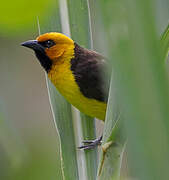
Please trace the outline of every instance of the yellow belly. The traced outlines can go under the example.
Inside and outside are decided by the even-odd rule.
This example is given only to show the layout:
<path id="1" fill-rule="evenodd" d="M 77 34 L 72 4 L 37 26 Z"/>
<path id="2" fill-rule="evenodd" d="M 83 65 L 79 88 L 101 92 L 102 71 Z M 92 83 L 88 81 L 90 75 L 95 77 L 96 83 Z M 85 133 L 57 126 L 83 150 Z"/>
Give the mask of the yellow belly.
<path id="1" fill-rule="evenodd" d="M 70 64 L 69 62 L 65 62 L 63 63 L 55 64 L 52 68 L 48 75 L 49 78 L 58 90 L 67 100 L 70 103 L 82 112 L 92 117 L 95 117 L 99 119 L 104 120 L 105 119 L 106 107 L 107 107 L 106 103 L 98 101 L 94 99 L 91 99 L 87 98 L 81 93 L 79 88 L 75 81 L 74 77 L 71 70 L 70 69 Z"/>

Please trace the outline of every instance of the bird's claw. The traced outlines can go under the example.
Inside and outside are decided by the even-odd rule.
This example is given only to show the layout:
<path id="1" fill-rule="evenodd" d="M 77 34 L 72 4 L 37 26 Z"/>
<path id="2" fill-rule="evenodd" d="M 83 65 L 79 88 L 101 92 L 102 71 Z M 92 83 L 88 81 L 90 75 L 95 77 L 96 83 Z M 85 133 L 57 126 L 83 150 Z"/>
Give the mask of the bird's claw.
<path id="1" fill-rule="evenodd" d="M 92 149 L 99 145 L 101 145 L 102 141 L 102 135 L 100 138 L 93 140 L 85 140 L 81 142 L 85 145 L 83 145 L 77 148 L 81 149 L 85 149 L 83 150 L 88 149 Z"/>

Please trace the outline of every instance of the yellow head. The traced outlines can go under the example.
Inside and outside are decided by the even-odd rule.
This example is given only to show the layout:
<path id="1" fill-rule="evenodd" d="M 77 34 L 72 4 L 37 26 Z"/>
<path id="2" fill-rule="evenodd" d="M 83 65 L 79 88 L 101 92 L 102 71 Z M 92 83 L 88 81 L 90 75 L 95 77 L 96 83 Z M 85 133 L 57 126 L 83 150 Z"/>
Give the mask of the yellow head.
<path id="1" fill-rule="evenodd" d="M 54 32 L 50 32 L 52 33 L 46 33 L 36 38 L 36 40 L 32 40 L 24 42 L 22 45 L 32 49 L 36 52 L 35 53 L 41 64 L 48 73 L 51 68 L 52 64 L 57 63 L 57 62 L 66 60 L 69 58 L 63 58 L 66 56 L 71 56 L 72 58 L 74 51 L 74 41 L 65 35 L 60 33 Z"/>
<path id="2" fill-rule="evenodd" d="M 73 40 L 63 34 L 54 32 L 50 32 L 52 33 L 48 33 L 41 35 L 36 39 L 38 42 L 43 44 L 45 42 L 44 46 L 45 44 L 46 46 L 45 51 L 48 57 L 52 60 L 56 60 L 60 57 L 66 52 L 67 52 L 69 48 L 70 50 L 70 47 L 74 46 L 74 44 Z"/>

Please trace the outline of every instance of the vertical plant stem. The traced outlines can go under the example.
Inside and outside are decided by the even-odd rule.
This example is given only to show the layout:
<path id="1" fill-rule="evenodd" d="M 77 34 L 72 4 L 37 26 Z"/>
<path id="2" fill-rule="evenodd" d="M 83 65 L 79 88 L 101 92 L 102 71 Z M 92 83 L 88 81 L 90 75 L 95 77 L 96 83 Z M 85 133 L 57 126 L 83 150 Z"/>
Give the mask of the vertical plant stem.
<path id="1" fill-rule="evenodd" d="M 47 82 L 48 86 L 49 96 L 52 110 L 54 119 L 54 123 L 57 129 L 60 139 L 60 143 L 61 161 L 61 165 L 62 169 L 63 179 L 68 180 L 74 179 L 77 180 L 79 179 L 78 167 L 77 162 L 76 153 L 75 136 L 74 138 L 73 124 L 72 117 L 71 106 L 59 93 L 47 77 Z M 40 32 L 42 33 L 54 31 L 55 32 L 62 32 L 60 16 L 58 6 L 59 8 L 58 1 L 56 1 L 55 13 L 54 13 L 48 17 L 47 16 L 48 22 L 48 24 L 45 24 L 41 25 L 41 20 L 40 23 Z"/>
<path id="2" fill-rule="evenodd" d="M 109 68 L 112 72 L 112 76 L 110 85 L 110 89 L 107 110 L 106 117 L 104 126 L 103 139 L 102 147 L 101 151 L 100 156 L 99 166 L 97 174 L 99 180 L 107 180 L 111 179 L 116 180 L 120 179 L 123 154 L 125 147 L 126 142 L 126 138 L 121 133 L 123 118 L 119 101 L 119 90 L 115 83 L 115 79 L 114 68 L 112 65 L 114 60 L 118 60 L 115 56 L 114 50 L 116 49 L 114 45 L 115 45 L 116 41 L 121 41 L 117 38 L 121 37 L 125 37 L 123 29 L 124 23 L 124 19 L 116 15 L 118 10 L 122 15 L 124 14 L 123 10 L 119 1 L 114 1 L 108 0 L 106 1 L 99 1 L 97 7 L 95 16 L 99 16 L 96 14 L 99 13 L 100 17 L 96 23 L 102 25 L 101 29 L 99 29 L 99 33 L 104 37 L 103 44 L 105 46 L 100 46 L 103 52 L 107 53 L 106 56 L 109 60 Z M 98 40 L 96 39 L 95 41 L 101 42 L 98 35 Z"/>
<path id="3" fill-rule="evenodd" d="M 73 126 L 75 137 L 75 141 L 76 147 L 79 147 L 81 143 L 83 137 L 82 132 L 81 123 L 80 114 L 78 110 L 74 107 L 72 105 L 71 110 L 72 108 L 73 122 Z M 69 21 L 69 16 L 68 11 L 67 0 L 60 0 L 59 2 L 60 6 L 61 22 L 62 28 L 62 32 L 68 36 L 71 37 Z M 87 180 L 86 163 L 84 151 L 77 151 L 76 153 L 77 157 L 77 161 L 79 177 L 83 180 Z"/>
<path id="4" fill-rule="evenodd" d="M 149 180 L 160 179 L 168 179 L 169 175 L 168 167 L 169 165 L 169 125 L 168 121 L 169 117 L 169 113 L 168 109 L 169 105 L 169 92 L 168 77 L 166 76 L 164 59 L 161 55 L 162 47 L 160 47 L 160 35 L 157 34 L 154 15 L 154 3 L 152 0 L 132 1 L 127 0 L 125 4 L 128 11 L 127 20 L 129 31 L 129 35 L 130 41 L 128 41 L 128 46 L 124 54 L 118 62 L 117 70 L 125 72 L 126 77 L 119 76 L 123 85 L 120 90 L 122 99 L 121 100 L 125 106 L 126 122 L 125 124 L 130 141 L 128 145 L 129 157 L 131 170 L 134 175 L 141 179 Z M 125 92 L 122 90 L 126 85 Z"/>
<path id="5" fill-rule="evenodd" d="M 168 57 L 169 47 L 169 24 L 168 24 L 163 34 L 162 33 L 161 41 L 162 51 L 162 55 L 164 58 L 165 59 L 167 55 Z"/>
<path id="6" fill-rule="evenodd" d="M 169 117 L 169 111 L 167 110 L 169 106 L 169 96 L 168 77 L 166 77 L 164 58 L 161 55 L 161 50 L 159 38 L 155 25 L 154 4 L 153 0 L 138 0 L 114 1 L 108 0 L 104 2 L 100 1 L 101 6 L 101 10 L 104 14 L 103 17 L 105 29 L 105 33 L 109 38 L 108 45 L 113 67 L 114 87 L 116 87 L 118 91 L 118 101 L 120 105 L 122 114 L 120 118 L 125 123 L 125 129 L 122 127 L 122 132 L 128 136 L 128 147 L 131 176 L 141 179 L 147 180 L 164 179 L 168 179 L 169 175 L 167 167 L 169 166 L 169 144 L 168 146 L 169 138 L 168 131 L 169 125 L 168 121 Z"/>
<path id="7" fill-rule="evenodd" d="M 85 47 L 90 49 L 92 46 L 92 38 L 91 31 L 90 16 L 89 5 L 87 0 L 68 0 L 68 4 L 70 27 L 72 39 L 76 42 Z M 89 180 L 93 180 L 96 178 L 97 166 L 97 151 L 98 150 L 94 149 L 89 151 L 87 150 L 85 151 L 87 172 L 87 179 Z M 95 120 L 92 118 L 87 116 L 80 112 L 81 116 L 81 125 L 83 133 L 83 138 L 86 139 L 95 139 Z"/>
<path id="8" fill-rule="evenodd" d="M 110 91 L 108 103 L 106 118 L 104 128 L 103 137 L 102 150 L 100 154 L 100 159 L 98 171 L 97 175 L 99 180 L 109 179 L 113 180 L 117 180 L 120 179 L 121 168 L 122 164 L 123 153 L 125 148 L 125 144 L 126 138 L 122 136 L 121 130 L 122 122 L 122 117 L 119 110 L 120 110 L 118 106 L 118 100 L 117 95 L 116 88 L 114 88 L 114 82 L 113 84 L 114 79 L 112 78 L 111 84 L 110 87 Z"/>

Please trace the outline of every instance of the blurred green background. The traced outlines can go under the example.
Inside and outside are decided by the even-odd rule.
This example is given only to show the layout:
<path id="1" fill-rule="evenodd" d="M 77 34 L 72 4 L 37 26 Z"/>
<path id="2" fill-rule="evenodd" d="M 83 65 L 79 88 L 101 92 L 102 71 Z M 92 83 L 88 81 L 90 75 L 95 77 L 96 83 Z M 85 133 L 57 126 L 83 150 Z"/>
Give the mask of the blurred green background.
<path id="1" fill-rule="evenodd" d="M 52 14 L 58 11 L 55 0 L 45 0 L 27 1 L 16 0 L 11 2 L 1 2 L 0 11 L 0 179 L 5 180 L 37 180 L 56 179 L 61 179 L 61 174 L 59 152 L 59 146 L 57 133 L 54 125 L 49 103 L 44 72 L 32 52 L 20 46 L 20 43 L 26 40 L 35 38 L 38 34 L 37 16 L 44 20 L 40 23 L 52 23 L 46 20 L 46 15 Z M 168 21 L 169 13 L 167 10 L 167 0 L 156 0 L 154 4 L 157 22 L 156 26 L 159 34 L 164 30 Z M 99 32 L 97 32 L 98 26 L 92 21 L 93 29 L 94 48 L 99 49 L 101 45 L 97 44 L 103 40 L 103 36 L 98 37 Z M 118 35 L 118 25 L 122 22 L 114 22 L 112 18 L 115 27 L 113 33 Z M 121 6 L 122 1 L 114 1 L 117 7 Z M 93 20 L 95 20 L 95 14 L 93 14 Z"/>
<path id="2" fill-rule="evenodd" d="M 0 69 L 0 115 L 0 158 L 0 179 L 6 179 L 9 175 L 9 178 L 14 179 L 16 173 L 16 179 L 46 179 L 54 177 L 61 172 L 56 163 L 59 163 L 59 153 L 58 140 L 51 113 L 47 91 L 44 73 L 38 62 L 31 52 L 21 47 L 19 44 L 27 38 L 19 38 L 12 39 L 0 38 L 1 44 L 0 48 L 1 52 Z"/>
<path id="3" fill-rule="evenodd" d="M 39 1 L 26 1 L 16 0 L 12 2 L 1 2 L 0 11 L 0 74 L 0 154 L 0 180 L 28 180 L 39 179 L 43 180 L 50 179 L 61 179 L 59 148 L 58 137 L 53 122 L 46 85 L 45 74 L 32 52 L 20 46 L 20 43 L 30 39 L 36 38 L 38 35 L 37 16 L 43 17 L 45 23 L 50 23 L 45 21 L 46 14 L 53 13 L 52 7 L 55 3 L 55 1 L 47 1 L 43 0 Z M 54 11 L 57 11 L 56 6 Z"/>

